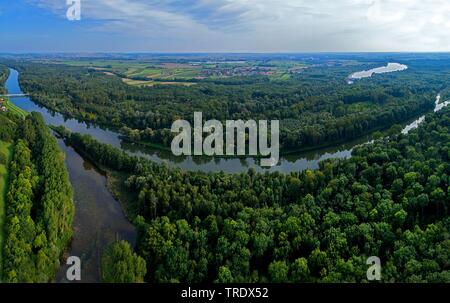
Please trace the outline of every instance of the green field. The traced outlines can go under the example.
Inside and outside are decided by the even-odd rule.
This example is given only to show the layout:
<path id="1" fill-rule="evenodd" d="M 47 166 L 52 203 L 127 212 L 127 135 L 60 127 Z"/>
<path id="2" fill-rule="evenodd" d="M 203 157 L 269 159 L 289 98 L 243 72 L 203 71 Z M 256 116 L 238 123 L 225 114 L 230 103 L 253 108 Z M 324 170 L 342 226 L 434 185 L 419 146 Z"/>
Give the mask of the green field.
<path id="1" fill-rule="evenodd" d="M 1 273 L 3 264 L 2 261 L 4 235 L 5 209 L 5 202 L 7 190 L 8 172 L 6 165 L 0 164 L 0 279 L 1 277 Z M 12 144 L 0 141 L 0 153 L 7 155 L 7 162 L 11 161 L 12 149 Z"/>
<path id="2" fill-rule="evenodd" d="M 13 103 L 9 100 L 6 103 L 6 108 L 12 113 L 22 117 L 25 118 L 29 113 L 22 109 L 18 107 Z"/>
<path id="3" fill-rule="evenodd" d="M 127 78 L 122 78 L 122 81 L 127 84 L 133 86 L 144 86 L 151 87 L 157 85 L 173 85 L 190 86 L 194 85 L 197 83 L 189 82 L 177 82 L 163 81 L 165 82 L 159 81 L 157 82 L 149 80 L 149 81 L 138 80 L 134 80 Z"/>

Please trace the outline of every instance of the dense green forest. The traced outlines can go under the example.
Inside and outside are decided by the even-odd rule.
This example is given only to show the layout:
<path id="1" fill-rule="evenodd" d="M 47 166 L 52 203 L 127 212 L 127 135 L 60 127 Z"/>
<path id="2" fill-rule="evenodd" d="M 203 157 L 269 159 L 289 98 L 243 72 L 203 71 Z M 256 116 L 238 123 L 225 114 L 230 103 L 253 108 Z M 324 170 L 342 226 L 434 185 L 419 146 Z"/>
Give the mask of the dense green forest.
<path id="1" fill-rule="evenodd" d="M 120 128 L 125 136 L 135 141 L 148 141 L 168 146 L 173 138 L 169 128 L 176 119 L 182 118 L 193 121 L 193 111 L 201 111 L 206 119 L 280 120 L 282 149 L 286 151 L 324 145 L 339 141 L 348 140 L 379 129 L 386 128 L 431 110 L 437 93 L 445 88 L 449 79 L 450 63 L 442 60 L 438 70 L 431 62 L 414 61 L 406 62 L 411 66 L 405 71 L 361 80 L 352 85 L 347 85 L 346 78 L 354 72 L 386 63 L 335 64 L 323 63 L 311 66 L 285 80 L 272 80 L 265 76 L 238 77 L 223 79 L 207 79 L 189 87 L 177 86 L 136 87 L 125 84 L 119 77 L 94 69 L 56 64 L 16 61 L 4 63 L 17 68 L 21 72 L 20 82 L 23 89 L 32 95 L 34 100 L 56 111 L 91 122 Z"/>
<path id="2" fill-rule="evenodd" d="M 5 282 L 47 282 L 52 281 L 59 266 L 59 261 L 72 236 L 72 224 L 74 213 L 74 206 L 72 200 L 72 191 L 64 161 L 64 155 L 39 113 L 33 113 L 24 119 L 9 113 L 0 113 L 0 140 L 13 142 L 13 157 L 9 167 L 9 184 L 5 203 L 6 215 L 4 232 L 5 236 L 2 262 L 3 271 L 1 280 Z"/>
<path id="3" fill-rule="evenodd" d="M 100 144 L 89 136 L 69 132 L 61 128 L 57 129 L 73 147 L 101 165 L 128 176 L 123 185 L 130 194 L 136 193 L 136 198 L 127 202 L 138 229 L 137 253 L 147 262 L 146 282 L 366 282 L 366 261 L 369 256 L 378 256 L 382 262 L 382 282 L 450 282 L 450 187 L 450 109 L 445 109 L 441 113 L 427 116 L 425 124 L 408 135 L 398 134 L 355 148 L 352 158 L 345 160 L 328 160 L 320 163 L 320 169 L 288 174 L 274 173 L 259 174 L 252 170 L 239 174 L 187 172 L 171 168 L 128 155 L 108 145 Z M 121 255 L 114 247 L 108 260 L 122 260 L 125 265 L 130 258 L 135 258 L 127 247 Z M 108 277 L 134 277 L 137 269 L 130 266 L 128 274 L 123 268 L 116 268 Z"/>
<path id="4" fill-rule="evenodd" d="M 293 173 L 257 173 L 253 170 L 239 174 L 188 172 L 129 155 L 111 146 L 99 143 L 90 136 L 70 132 L 61 127 L 56 129 L 80 154 L 94 162 L 118 182 L 110 182 L 138 230 L 136 253 L 128 243 L 122 241 L 111 244 L 103 253 L 101 279 L 106 282 L 366 282 L 368 256 L 378 256 L 382 263 L 382 282 L 450 282 L 450 108 L 428 116 L 424 124 L 407 135 L 392 132 L 389 137 L 355 148 L 351 159 L 321 161 L 319 169 Z M 189 118 L 193 110 L 202 110 L 206 118 L 282 119 L 282 142 L 285 149 L 322 144 L 355 137 L 369 131 L 386 127 L 433 108 L 437 92 L 448 98 L 447 82 L 450 65 L 446 60 L 438 65 L 414 60 L 407 71 L 359 81 L 352 85 L 346 84 L 345 79 L 356 66 L 329 65 L 311 68 L 284 81 L 275 81 L 262 77 L 219 79 L 203 81 L 192 87 L 133 87 L 125 84 L 118 78 L 93 69 L 41 63 L 7 62 L 21 72 L 21 85 L 39 102 L 51 108 L 85 120 L 121 128 L 124 133 L 133 139 L 167 144 L 172 136 L 167 128 L 178 117 Z M 13 143 L 13 157 L 11 161 L 6 213 L 2 280 L 12 282 L 43 282 L 52 280 L 62 253 L 70 240 L 73 211 L 72 194 L 62 154 L 40 115 L 34 113 L 23 121 L 8 112 L 0 115 L 0 140 Z"/>
<path id="5" fill-rule="evenodd" d="M 9 75 L 9 70 L 6 66 L 0 65 L 0 94 L 5 94 L 6 92 L 6 90 L 4 84 L 6 81 Z"/>
<path id="6" fill-rule="evenodd" d="M 102 259 L 102 281 L 105 283 L 143 283 L 147 269 L 145 260 L 137 255 L 130 246 L 130 244 L 126 241 L 119 241 L 112 244 L 103 252 Z"/>

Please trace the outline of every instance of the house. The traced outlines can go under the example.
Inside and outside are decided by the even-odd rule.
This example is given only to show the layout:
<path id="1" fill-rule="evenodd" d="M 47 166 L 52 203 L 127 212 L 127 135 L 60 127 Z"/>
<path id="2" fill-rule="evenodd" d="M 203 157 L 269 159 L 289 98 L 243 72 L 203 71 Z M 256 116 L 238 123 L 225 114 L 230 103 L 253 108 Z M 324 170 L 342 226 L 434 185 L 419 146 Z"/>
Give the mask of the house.
<path id="1" fill-rule="evenodd" d="M 0 111 L 5 112 L 9 111 L 8 110 L 5 106 L 0 106 Z"/>

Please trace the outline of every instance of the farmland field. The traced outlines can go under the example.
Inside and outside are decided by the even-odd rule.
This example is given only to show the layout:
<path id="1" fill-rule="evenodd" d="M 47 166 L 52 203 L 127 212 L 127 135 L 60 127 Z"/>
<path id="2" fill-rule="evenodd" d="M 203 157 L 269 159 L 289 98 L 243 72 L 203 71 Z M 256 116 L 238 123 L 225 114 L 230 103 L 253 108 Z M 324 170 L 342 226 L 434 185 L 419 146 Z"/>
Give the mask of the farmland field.
<path id="1" fill-rule="evenodd" d="M 95 59 L 75 60 L 59 61 L 58 63 L 79 67 L 88 67 L 94 69 L 103 71 L 109 75 L 113 74 L 129 81 L 124 81 L 128 84 L 133 85 L 138 85 L 153 86 L 152 83 L 142 83 L 130 81 L 143 81 L 157 80 L 170 82 L 161 84 L 173 84 L 169 81 L 178 80 L 186 80 L 187 83 L 190 80 L 216 79 L 245 76 L 256 76 L 261 75 L 270 77 L 271 79 L 280 81 L 289 80 L 292 75 L 300 73 L 309 66 L 304 63 L 296 61 L 271 60 L 263 61 L 254 60 L 240 61 L 226 61 L 222 60 L 214 61 L 197 61 L 185 58 L 154 58 L 143 60 L 129 60 Z"/>
<path id="2" fill-rule="evenodd" d="M 152 87 L 156 85 L 173 85 L 190 86 L 194 85 L 197 83 L 187 82 L 178 82 L 162 81 L 154 82 L 156 81 L 146 80 L 135 80 L 127 78 L 122 78 L 122 81 L 127 84 L 133 86 L 137 86 Z"/>

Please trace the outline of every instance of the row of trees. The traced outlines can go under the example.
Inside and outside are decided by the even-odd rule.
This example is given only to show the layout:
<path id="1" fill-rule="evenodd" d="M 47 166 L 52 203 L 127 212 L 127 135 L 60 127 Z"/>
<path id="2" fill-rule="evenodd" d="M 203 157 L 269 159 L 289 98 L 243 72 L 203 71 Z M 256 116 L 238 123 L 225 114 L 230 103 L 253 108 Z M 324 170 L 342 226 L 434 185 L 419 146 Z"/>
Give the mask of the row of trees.
<path id="1" fill-rule="evenodd" d="M 135 141 L 148 141 L 169 146 L 173 135 L 169 130 L 174 120 L 181 118 L 192 121 L 194 111 L 202 111 L 205 119 L 215 119 L 223 121 L 227 119 L 280 120 L 282 148 L 286 150 L 297 149 L 351 139 L 381 128 L 388 128 L 392 125 L 416 116 L 433 108 L 435 96 L 448 80 L 446 64 L 441 72 L 413 61 L 408 71 L 366 80 L 361 80 L 352 85 L 346 83 L 345 78 L 354 71 L 367 68 L 364 64 L 355 66 L 337 65 L 329 66 L 329 61 L 323 61 L 286 80 L 274 81 L 262 76 L 230 80 L 202 81 L 191 87 L 174 86 L 136 87 L 123 83 L 120 78 L 104 74 L 100 71 L 80 67 L 24 62 L 8 62 L 21 72 L 21 84 L 25 91 L 32 93 L 34 100 L 56 111 L 91 122 L 112 126 L 122 129 L 125 135 Z"/>
<path id="2" fill-rule="evenodd" d="M 68 142 L 100 164 L 128 174 L 125 185 L 130 194 L 138 193 L 131 209 L 136 209 L 135 223 L 138 229 L 137 253 L 145 259 L 147 266 L 146 282 L 365 282 L 368 256 L 378 256 L 382 262 L 383 282 L 450 282 L 450 207 L 450 110 L 445 110 L 440 115 L 428 116 L 424 125 L 408 135 L 399 134 L 356 148 L 351 159 L 321 162 L 320 169 L 288 174 L 274 173 L 259 174 L 252 170 L 239 174 L 186 172 L 132 157 L 113 148 L 99 143 L 88 136 L 65 133 Z"/>
<path id="3" fill-rule="evenodd" d="M 64 161 L 64 157 L 51 133 L 39 113 L 33 113 L 16 125 L 15 134 L 14 154 L 10 167 L 10 178 L 6 204 L 5 241 L 3 267 L 3 282 L 47 282 L 53 280 L 55 273 L 59 267 L 59 261 L 72 236 L 72 224 L 74 213 L 74 207 L 72 199 L 72 191 Z M 3 113 L 0 117 L 5 118 Z"/>
<path id="4" fill-rule="evenodd" d="M 0 65 L 0 94 L 5 94 L 6 92 L 6 90 L 4 84 L 6 81 L 9 75 L 9 70 L 6 66 Z"/>
<path id="5" fill-rule="evenodd" d="M 12 142 L 14 139 L 16 135 L 17 126 L 20 125 L 22 120 L 17 116 L 9 112 L 4 112 L 0 114 L 0 140 L 8 142 Z"/>

